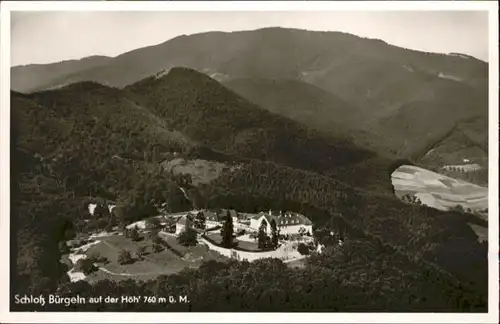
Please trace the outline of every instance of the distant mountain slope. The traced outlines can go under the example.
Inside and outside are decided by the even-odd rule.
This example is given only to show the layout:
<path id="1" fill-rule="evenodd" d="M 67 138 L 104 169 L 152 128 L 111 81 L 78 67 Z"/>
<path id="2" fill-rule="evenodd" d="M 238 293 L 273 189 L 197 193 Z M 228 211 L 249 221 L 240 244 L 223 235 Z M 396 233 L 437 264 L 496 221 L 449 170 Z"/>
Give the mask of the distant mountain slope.
<path id="1" fill-rule="evenodd" d="M 452 131 L 440 140 L 435 143 L 430 148 L 425 154 L 417 159 L 418 162 L 428 167 L 437 172 L 447 174 L 453 177 L 460 178 L 480 185 L 487 186 L 488 182 L 488 118 L 485 116 L 462 121 L 456 124 Z M 472 165 L 476 164 L 481 168 L 471 171 L 452 170 L 445 167 L 449 166 Z"/>
<path id="2" fill-rule="evenodd" d="M 229 82 L 236 79 L 272 79 L 304 81 L 328 92 L 336 98 L 358 108 L 353 116 L 345 114 L 346 125 L 350 121 L 362 130 L 369 131 L 360 135 L 369 147 L 376 150 L 411 156 L 420 154 L 423 149 L 450 131 L 452 126 L 462 119 L 480 116 L 487 110 L 487 94 L 488 64 L 469 56 L 454 54 L 432 54 L 392 46 L 380 40 L 363 38 L 340 32 L 324 32 L 279 28 L 266 28 L 252 31 L 230 32 L 211 32 L 177 37 L 161 44 L 131 51 L 108 60 L 106 64 L 84 69 L 75 73 L 68 73 L 37 81 L 37 90 L 58 87 L 81 81 L 92 81 L 121 88 L 164 70 L 179 66 L 188 67 L 204 73 L 220 81 Z M 286 116 L 299 118 L 307 100 L 312 97 L 325 98 L 324 92 L 297 91 L 297 101 L 305 104 L 287 107 Z M 303 120 L 307 125 L 332 131 L 330 125 L 338 125 L 338 116 L 319 114 Z M 287 104 L 289 99 L 273 94 L 273 99 L 262 95 L 261 99 L 247 91 L 248 98 L 270 109 L 278 103 Z M 14 79 L 18 71 L 12 69 Z M 241 87 L 237 91 L 245 96 Z"/>
<path id="3" fill-rule="evenodd" d="M 281 115 L 319 129 L 325 131 L 330 131 L 333 133 L 343 130 L 357 128 L 356 124 L 359 120 L 360 110 L 356 107 L 324 90 L 302 81 L 290 79 L 277 79 L 247 78 L 245 79 L 237 79 L 223 82 L 223 84 L 243 97 L 274 113 Z"/>
<path id="4" fill-rule="evenodd" d="M 134 98 L 140 105 L 151 109 L 160 116 L 173 128 L 177 129 L 192 138 L 216 150 L 220 150 L 232 155 L 264 160 L 271 160 L 278 163 L 322 172 L 326 172 L 337 166 L 355 163 L 374 156 L 372 152 L 357 147 L 346 139 L 329 137 L 284 117 L 269 112 L 242 98 L 216 81 L 201 73 L 185 68 L 173 68 L 165 75 L 148 78 L 125 88 L 130 98 Z"/>
<path id="5" fill-rule="evenodd" d="M 438 74 L 454 75 L 469 83 L 477 82 L 487 75 L 487 64 L 474 58 L 465 58 L 455 55 L 432 54 L 398 48 L 379 40 L 362 38 L 354 35 L 338 32 L 319 32 L 295 29 L 275 28 L 265 28 L 259 30 L 235 32 L 210 32 L 177 37 L 161 44 L 142 48 L 125 53 L 110 60 L 106 66 L 90 68 L 83 73 L 63 76 L 58 80 L 59 84 L 82 81 L 93 81 L 114 86 L 122 87 L 162 70 L 177 66 L 186 66 L 203 72 L 233 79 L 246 77 L 281 78 L 301 78 L 330 90 L 332 85 L 346 83 L 359 82 L 361 75 L 371 85 L 379 81 L 381 76 L 392 80 L 402 70 L 426 71 Z M 58 85 L 51 82 L 40 82 L 39 88 Z"/>
<path id="6" fill-rule="evenodd" d="M 350 138 L 361 146 L 368 147 L 383 151 L 384 142 L 381 137 L 364 130 L 362 126 L 366 116 L 361 109 L 336 96 L 331 93 L 306 82 L 294 79 L 243 78 L 221 82 L 226 86 L 243 97 L 274 113 L 278 114 L 296 121 L 330 135 Z"/>
<path id="7" fill-rule="evenodd" d="M 434 79 L 421 86 L 418 90 L 418 96 L 406 102 L 390 115 L 383 116 L 371 125 L 369 131 L 382 136 L 387 144 L 392 148 L 394 153 L 407 156 L 417 156 L 425 154 L 437 141 L 441 141 L 445 135 L 449 134 L 458 123 L 473 118 L 488 118 L 488 97 L 478 92 L 469 85 L 454 81 L 439 79 Z M 487 133 L 487 128 L 482 129 Z"/>
<path id="8" fill-rule="evenodd" d="M 92 56 L 77 60 L 71 60 L 49 64 L 32 64 L 20 66 L 16 66 L 11 69 L 11 89 L 15 91 L 24 92 L 30 92 L 41 88 L 45 88 L 47 87 L 42 85 L 48 85 L 52 84 L 58 80 L 72 74 L 96 67 L 101 67 L 110 62 L 111 57 L 101 56 Z"/>

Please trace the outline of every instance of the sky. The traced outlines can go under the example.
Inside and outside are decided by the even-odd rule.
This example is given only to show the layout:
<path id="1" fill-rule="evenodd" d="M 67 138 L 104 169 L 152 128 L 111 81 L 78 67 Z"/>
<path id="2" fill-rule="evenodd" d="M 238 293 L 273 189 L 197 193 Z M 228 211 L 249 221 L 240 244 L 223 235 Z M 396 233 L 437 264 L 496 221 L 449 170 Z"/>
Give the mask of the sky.
<path id="1" fill-rule="evenodd" d="M 164 42 L 179 35 L 213 31 L 228 31 L 251 30 L 266 27 L 285 27 L 324 31 L 341 31 L 365 37 L 382 39 L 390 44 L 416 50 L 441 53 L 457 52 L 470 55 L 488 61 L 488 13 L 477 11 L 386 11 L 316 12 L 312 11 L 276 12 L 263 11 L 247 12 L 205 12 L 201 11 L 163 12 L 98 11 L 90 12 L 42 12 L 11 12 L 11 66 L 49 63 L 95 55 L 115 56 L 134 49 Z"/>

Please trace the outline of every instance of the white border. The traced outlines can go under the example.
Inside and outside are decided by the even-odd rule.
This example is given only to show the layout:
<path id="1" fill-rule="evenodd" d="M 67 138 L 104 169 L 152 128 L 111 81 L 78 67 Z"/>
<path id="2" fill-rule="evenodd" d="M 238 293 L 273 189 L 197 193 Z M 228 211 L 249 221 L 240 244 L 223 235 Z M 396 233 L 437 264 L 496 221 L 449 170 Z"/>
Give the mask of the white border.
<path id="1" fill-rule="evenodd" d="M 66 1 L 8 2 L 2 1 L 0 24 L 1 39 L 0 74 L 1 78 L 0 133 L 0 154 L 1 178 L 0 205 L 2 209 L 0 240 L 1 271 L 0 282 L 1 300 L 0 307 L 1 313 L 0 322 L 14 323 L 57 322 L 76 323 L 81 322 L 96 323 L 175 322 L 222 323 L 263 322 L 318 323 L 418 323 L 498 323 L 499 288 L 498 263 L 498 124 L 498 1 L 340 1 L 330 2 L 314 1 L 286 2 L 282 1 L 214 2 L 201 1 L 171 2 L 152 2 L 130 1 L 122 2 L 94 1 L 78 2 Z M 434 10 L 489 10 L 489 84 L 490 88 L 489 133 L 489 228 L 489 314 L 472 314 L 394 313 L 211 313 L 53 313 L 9 313 L 9 290 L 4 288 L 9 286 L 9 221 L 10 209 L 9 184 L 10 170 L 9 166 L 10 102 L 10 12 L 19 10 L 30 11 L 86 11 L 90 10 L 109 11 L 246 11 L 307 11 L 330 10 L 341 11 Z"/>
<path id="2" fill-rule="evenodd" d="M 498 2 L 495 2 L 496 8 L 489 11 L 489 60 L 489 129 L 489 176 L 488 183 L 489 187 L 488 226 L 489 250 L 489 312 L 496 311 L 497 324 L 499 321 L 499 216 L 499 175 L 498 171 L 499 161 L 499 104 L 499 45 L 498 41 L 499 37 Z"/>

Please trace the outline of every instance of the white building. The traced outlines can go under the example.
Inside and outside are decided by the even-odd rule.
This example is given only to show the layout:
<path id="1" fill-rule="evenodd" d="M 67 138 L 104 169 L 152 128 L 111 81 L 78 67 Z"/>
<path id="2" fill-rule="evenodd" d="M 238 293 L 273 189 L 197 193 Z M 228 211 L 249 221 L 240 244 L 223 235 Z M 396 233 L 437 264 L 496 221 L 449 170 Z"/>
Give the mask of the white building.
<path id="1" fill-rule="evenodd" d="M 90 215 L 93 216 L 94 216 L 94 212 L 97 206 L 98 205 L 94 203 L 90 203 L 88 206 L 88 210 Z"/>
<path id="2" fill-rule="evenodd" d="M 113 210 L 116 206 L 117 205 L 110 204 L 109 206 L 108 204 L 108 209 L 110 214 L 111 214 Z"/>
<path id="3" fill-rule="evenodd" d="M 207 228 L 211 228 L 222 225 L 222 221 L 221 218 L 217 212 L 208 211 L 204 210 L 206 211 L 202 211 L 202 212 L 205 217 L 205 227 Z"/>
<path id="4" fill-rule="evenodd" d="M 89 203 L 88 206 L 89 215 L 94 216 L 95 212 L 96 207 L 97 209 L 98 204 L 96 203 Z M 108 205 L 104 204 L 104 207 L 107 207 L 108 210 L 111 215 L 112 211 L 116 206 L 117 205 L 111 204 Z"/>
<path id="5" fill-rule="evenodd" d="M 303 215 L 296 213 L 289 212 L 283 213 L 273 213 L 271 210 L 267 213 L 261 213 L 253 217 L 250 222 L 250 226 L 253 230 L 258 231 L 262 223 L 265 222 L 267 223 L 266 230 L 269 235 L 272 231 L 271 226 L 271 221 L 274 219 L 280 234 L 299 234 L 302 227 L 304 232 L 312 234 L 312 222 L 308 218 Z"/>
<path id="6" fill-rule="evenodd" d="M 176 229 L 175 234 L 178 235 L 187 228 L 191 227 L 193 223 L 193 217 L 191 214 L 187 214 L 180 217 L 178 219 L 176 223 Z"/>
<path id="7" fill-rule="evenodd" d="M 243 218 L 233 209 L 229 210 L 223 209 L 222 210 L 214 211 L 204 210 L 202 212 L 205 217 L 206 228 L 211 228 L 217 226 L 223 226 L 228 214 L 232 219 L 233 227 L 239 228 L 245 225 L 239 223 Z"/>

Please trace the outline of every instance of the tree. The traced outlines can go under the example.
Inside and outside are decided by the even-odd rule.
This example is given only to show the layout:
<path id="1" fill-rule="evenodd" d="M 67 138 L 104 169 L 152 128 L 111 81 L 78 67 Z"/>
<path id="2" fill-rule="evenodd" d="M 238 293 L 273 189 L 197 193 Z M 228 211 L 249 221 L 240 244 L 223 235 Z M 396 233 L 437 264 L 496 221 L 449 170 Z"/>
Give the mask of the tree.
<path id="1" fill-rule="evenodd" d="M 303 243 L 300 243 L 298 246 L 298 252 L 302 255 L 309 255 L 310 251 L 307 245 Z"/>
<path id="2" fill-rule="evenodd" d="M 158 218 L 154 217 L 153 217 L 145 220 L 145 225 L 147 229 L 159 229 L 161 226 L 160 220 Z"/>
<path id="3" fill-rule="evenodd" d="M 126 226 L 124 222 L 120 222 L 118 225 L 118 228 L 121 233 L 125 233 L 125 235 L 127 234 L 127 230 Z"/>
<path id="4" fill-rule="evenodd" d="M 118 259 L 119 264 L 123 265 L 124 264 L 128 264 L 132 262 L 133 260 L 130 252 L 126 250 L 121 250 L 119 254 Z"/>
<path id="5" fill-rule="evenodd" d="M 86 227 L 87 223 L 83 220 L 79 220 L 75 222 L 75 229 L 80 232 L 82 232 Z"/>
<path id="6" fill-rule="evenodd" d="M 154 245 L 155 244 L 161 245 L 165 242 L 157 235 L 152 239 Z"/>
<path id="7" fill-rule="evenodd" d="M 451 208 L 451 210 L 455 212 L 464 213 L 464 209 L 462 205 L 457 205 Z"/>
<path id="8" fill-rule="evenodd" d="M 206 225 L 206 218 L 203 212 L 198 212 L 196 216 L 195 215 L 194 223 L 194 227 L 200 229 L 205 229 Z"/>
<path id="9" fill-rule="evenodd" d="M 234 231 L 232 217 L 231 218 L 228 211 L 227 214 L 226 219 L 223 226 L 221 230 L 222 244 L 223 246 L 228 248 L 233 247 L 234 242 L 233 241 L 233 237 Z"/>
<path id="10" fill-rule="evenodd" d="M 112 213 L 117 222 L 122 223 L 123 223 L 126 221 L 125 216 L 125 212 L 124 207 L 120 206 L 115 206 L 117 207 L 113 208 L 111 213 Z"/>
<path id="11" fill-rule="evenodd" d="M 108 224 L 105 228 L 105 231 L 108 232 L 108 233 L 113 231 L 113 226 L 112 224 Z"/>
<path id="12" fill-rule="evenodd" d="M 65 241 L 59 241 L 58 244 L 59 251 L 62 255 L 63 254 L 69 253 L 69 250 L 67 245 Z"/>
<path id="13" fill-rule="evenodd" d="M 101 255 L 99 252 L 95 251 L 94 252 L 93 251 L 89 257 L 90 260 L 95 263 L 105 263 L 107 262 L 107 258 Z"/>
<path id="14" fill-rule="evenodd" d="M 180 233 L 177 239 L 180 244 L 184 246 L 195 246 L 197 243 L 197 235 L 196 231 L 191 228 L 186 228 L 185 230 Z"/>
<path id="15" fill-rule="evenodd" d="M 163 251 L 164 247 L 163 249 L 162 245 L 158 244 L 154 243 L 156 244 L 153 244 L 153 248 L 154 252 L 158 253 L 159 252 Z"/>
<path id="16" fill-rule="evenodd" d="M 267 234 L 267 223 L 265 219 L 261 222 L 258 233 L 258 247 L 263 250 L 268 248 L 268 242 L 269 238 Z"/>
<path id="17" fill-rule="evenodd" d="M 304 227 L 300 227 L 298 231 L 298 233 L 302 236 L 306 235 L 307 231 Z"/>
<path id="18" fill-rule="evenodd" d="M 148 238 L 151 240 L 153 240 L 158 237 L 159 231 L 158 229 L 152 229 L 148 234 Z"/>
<path id="19" fill-rule="evenodd" d="M 144 246 L 138 246 L 137 249 L 137 254 L 140 255 L 144 254 L 144 253 L 146 249 L 146 247 Z"/>
<path id="20" fill-rule="evenodd" d="M 87 230 L 90 231 L 94 231 L 99 228 L 99 224 L 97 220 L 93 219 L 92 219 L 88 221 L 87 226 Z"/>
<path id="21" fill-rule="evenodd" d="M 101 218 L 106 219 L 108 219 L 110 215 L 109 214 L 109 210 L 105 204 L 103 203 L 97 203 L 97 205 L 94 210 L 94 217 L 97 219 Z"/>
<path id="22" fill-rule="evenodd" d="M 276 222 L 273 218 L 271 221 L 271 242 L 273 249 L 276 249 L 278 247 L 279 241 L 279 233 L 277 227 Z"/>
<path id="23" fill-rule="evenodd" d="M 87 259 L 79 259 L 75 267 L 76 269 L 81 271 L 82 272 L 86 275 L 88 275 L 93 272 L 97 271 L 98 269 L 94 264 L 92 259 L 91 259 L 85 258 Z"/>
<path id="24" fill-rule="evenodd" d="M 100 229 L 105 229 L 109 224 L 108 220 L 103 218 L 97 220 L 97 228 Z"/>
<path id="25" fill-rule="evenodd" d="M 144 246 L 138 246 L 136 249 L 136 254 L 138 258 L 142 258 L 142 257 L 145 253 L 146 247 Z"/>
<path id="26" fill-rule="evenodd" d="M 128 233 L 127 237 L 134 241 L 138 241 L 140 237 L 138 230 L 135 227 L 130 229 L 126 232 Z"/>
<path id="27" fill-rule="evenodd" d="M 170 233 L 175 233 L 176 229 L 176 222 L 173 218 L 169 217 L 166 219 L 165 230 Z"/>

